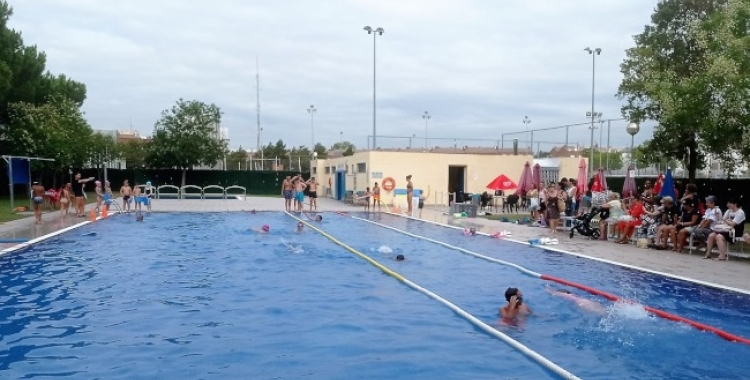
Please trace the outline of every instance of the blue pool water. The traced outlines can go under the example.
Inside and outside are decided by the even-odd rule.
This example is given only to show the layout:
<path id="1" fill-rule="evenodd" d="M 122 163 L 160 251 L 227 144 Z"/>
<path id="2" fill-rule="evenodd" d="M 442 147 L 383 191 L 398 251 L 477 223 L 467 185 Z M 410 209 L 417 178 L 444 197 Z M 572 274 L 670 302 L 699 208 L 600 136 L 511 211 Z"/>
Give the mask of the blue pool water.
<path id="1" fill-rule="evenodd" d="M 366 250 L 384 242 L 393 247 L 400 247 L 415 265 L 405 266 L 401 271 L 406 277 L 443 295 L 465 309 L 487 321 L 496 318 L 496 305 L 502 302 L 502 290 L 509 286 L 516 286 L 525 291 L 525 300 L 538 315 L 513 337 L 580 376 L 594 378 L 673 379 L 700 379 L 704 378 L 745 379 L 750 368 L 750 346 L 726 341 L 711 333 L 700 332 L 690 327 L 648 315 L 634 307 L 616 306 L 608 301 L 579 292 L 575 292 L 610 308 L 609 313 L 602 317 L 583 312 L 568 302 L 545 292 L 545 286 L 560 287 L 522 274 L 514 269 L 469 256 L 447 248 L 383 229 L 374 231 L 369 225 L 347 223 L 343 221 L 329 232 L 339 235 L 346 231 L 344 240 L 359 249 Z M 469 237 L 454 229 L 439 227 L 423 222 L 385 215 L 371 215 L 371 219 L 418 234 L 476 251 L 485 255 L 514 262 L 532 270 L 585 284 L 746 337 L 750 337 L 750 297 L 743 295 L 695 285 L 654 275 L 509 242 L 479 236 Z"/>
<path id="2" fill-rule="evenodd" d="M 145 222 L 137 223 L 132 215 L 118 215 L 69 232 L 22 252 L 0 258 L 0 371 L 3 379 L 50 378 L 81 379 L 353 379 L 554 379 L 550 373 L 496 339 L 484 334 L 444 307 L 393 279 L 311 230 L 295 233 L 296 220 L 280 213 L 238 214 L 158 214 L 147 215 Z M 358 229 L 381 230 L 328 215 L 320 226 L 348 239 L 356 239 Z M 409 261 L 401 263 L 378 257 L 396 270 L 411 273 L 419 265 L 411 253 Z M 260 236 L 246 229 L 269 223 L 272 233 Z M 486 288 L 489 297 L 492 310 L 498 304 L 494 289 Z M 496 318 L 490 310 L 481 316 L 492 324 Z M 410 249 L 418 250 L 422 243 L 413 242 Z M 449 267 L 442 267 L 443 276 L 451 272 Z M 398 235 L 387 234 L 386 241 Z"/>

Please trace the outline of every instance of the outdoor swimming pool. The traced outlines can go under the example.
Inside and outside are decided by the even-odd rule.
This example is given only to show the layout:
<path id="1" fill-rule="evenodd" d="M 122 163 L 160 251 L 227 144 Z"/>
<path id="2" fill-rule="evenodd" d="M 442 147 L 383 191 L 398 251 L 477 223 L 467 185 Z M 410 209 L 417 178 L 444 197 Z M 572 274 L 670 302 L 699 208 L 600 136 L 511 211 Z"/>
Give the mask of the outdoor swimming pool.
<path id="1" fill-rule="evenodd" d="M 132 215 L 119 215 L 76 229 L 21 252 L 0 258 L 0 368 L 5 378 L 51 377 L 84 378 L 259 378 L 550 379 L 557 377 L 503 342 L 479 330 L 446 307 L 394 279 L 309 228 L 297 234 L 295 219 L 280 213 L 154 213 L 138 224 Z M 750 346 L 724 340 L 715 335 L 651 316 L 637 306 L 616 305 L 572 289 L 574 293 L 601 303 L 608 311 L 602 316 L 582 311 L 574 305 L 545 292 L 545 286 L 564 288 L 523 274 L 519 270 L 478 259 L 439 245 L 336 214 L 325 214 L 325 221 L 316 226 L 422 286 L 428 288 L 582 378 L 601 379 L 742 379 L 750 370 Z M 380 222 L 522 265 L 530 269 L 579 282 L 744 336 L 750 336 L 750 297 L 479 236 L 465 237 L 460 231 L 386 215 L 371 215 Z M 521 328 L 502 326 L 496 312 L 504 302 L 502 293 L 507 286 L 518 286 L 535 313 Z M 270 224 L 271 234 L 261 235 L 246 230 Z M 392 259 L 398 252 L 407 256 L 403 263 Z"/>

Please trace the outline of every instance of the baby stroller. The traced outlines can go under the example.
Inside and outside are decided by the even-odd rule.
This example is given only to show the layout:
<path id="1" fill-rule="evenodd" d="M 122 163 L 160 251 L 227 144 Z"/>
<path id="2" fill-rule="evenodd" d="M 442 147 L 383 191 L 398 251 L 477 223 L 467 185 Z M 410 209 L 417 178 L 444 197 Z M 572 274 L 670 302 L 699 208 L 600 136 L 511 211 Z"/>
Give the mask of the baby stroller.
<path id="1" fill-rule="evenodd" d="M 592 239 L 598 239 L 600 236 L 600 231 L 598 227 L 591 227 L 591 222 L 594 217 L 598 215 L 601 219 L 605 219 L 609 217 L 609 210 L 596 207 L 592 207 L 590 211 L 575 218 L 571 222 L 572 226 L 570 232 L 570 238 L 574 237 L 575 232 L 578 232 L 580 235 L 588 237 Z"/>

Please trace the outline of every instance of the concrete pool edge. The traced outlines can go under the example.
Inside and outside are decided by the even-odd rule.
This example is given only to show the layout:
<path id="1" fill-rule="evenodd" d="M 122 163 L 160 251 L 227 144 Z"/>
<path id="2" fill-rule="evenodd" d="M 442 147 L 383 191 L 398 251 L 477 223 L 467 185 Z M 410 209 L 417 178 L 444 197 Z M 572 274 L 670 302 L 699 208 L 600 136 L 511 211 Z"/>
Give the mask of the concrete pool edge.
<path id="1" fill-rule="evenodd" d="M 552 247 L 541 245 L 537 247 L 545 250 L 560 253 L 576 257 L 588 259 L 633 270 L 654 274 L 699 285 L 747 295 L 750 295 L 750 290 L 743 289 L 719 284 L 660 271 L 645 268 L 612 260 L 595 257 L 584 254 Z M 390 212 L 384 212 L 385 214 L 428 223 L 448 228 L 462 230 L 462 227 L 454 226 L 447 224 Z M 506 238 L 504 240 L 529 246 L 532 245 L 527 242 Z M 477 231 L 477 233 L 483 236 L 490 237 L 491 235 L 483 232 Z"/>
<path id="2" fill-rule="evenodd" d="M 0 256 L 4 256 L 11 253 L 30 247 L 34 245 L 42 242 L 48 239 L 62 234 L 78 228 L 106 218 L 99 216 L 93 221 L 88 220 L 72 225 L 32 239 L 30 239 L 27 241 L 10 247 L 5 249 L 0 250 Z M 111 215 L 115 215 L 120 212 L 114 211 Z"/>

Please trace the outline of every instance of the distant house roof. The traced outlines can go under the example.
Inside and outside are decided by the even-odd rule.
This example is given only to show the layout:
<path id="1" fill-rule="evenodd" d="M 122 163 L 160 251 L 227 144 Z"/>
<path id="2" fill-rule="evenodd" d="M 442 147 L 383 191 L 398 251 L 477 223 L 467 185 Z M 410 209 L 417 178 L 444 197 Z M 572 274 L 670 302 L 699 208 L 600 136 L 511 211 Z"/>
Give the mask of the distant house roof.
<path id="1" fill-rule="evenodd" d="M 512 148 L 478 147 L 473 147 L 466 146 L 462 147 L 433 147 L 428 150 L 430 153 L 453 154 L 469 154 L 492 155 L 511 155 L 514 153 Z M 406 152 L 421 153 L 425 152 L 425 148 L 379 148 L 375 151 L 386 152 Z M 531 155 L 532 153 L 529 148 L 524 149 L 518 148 L 518 155 Z"/>

